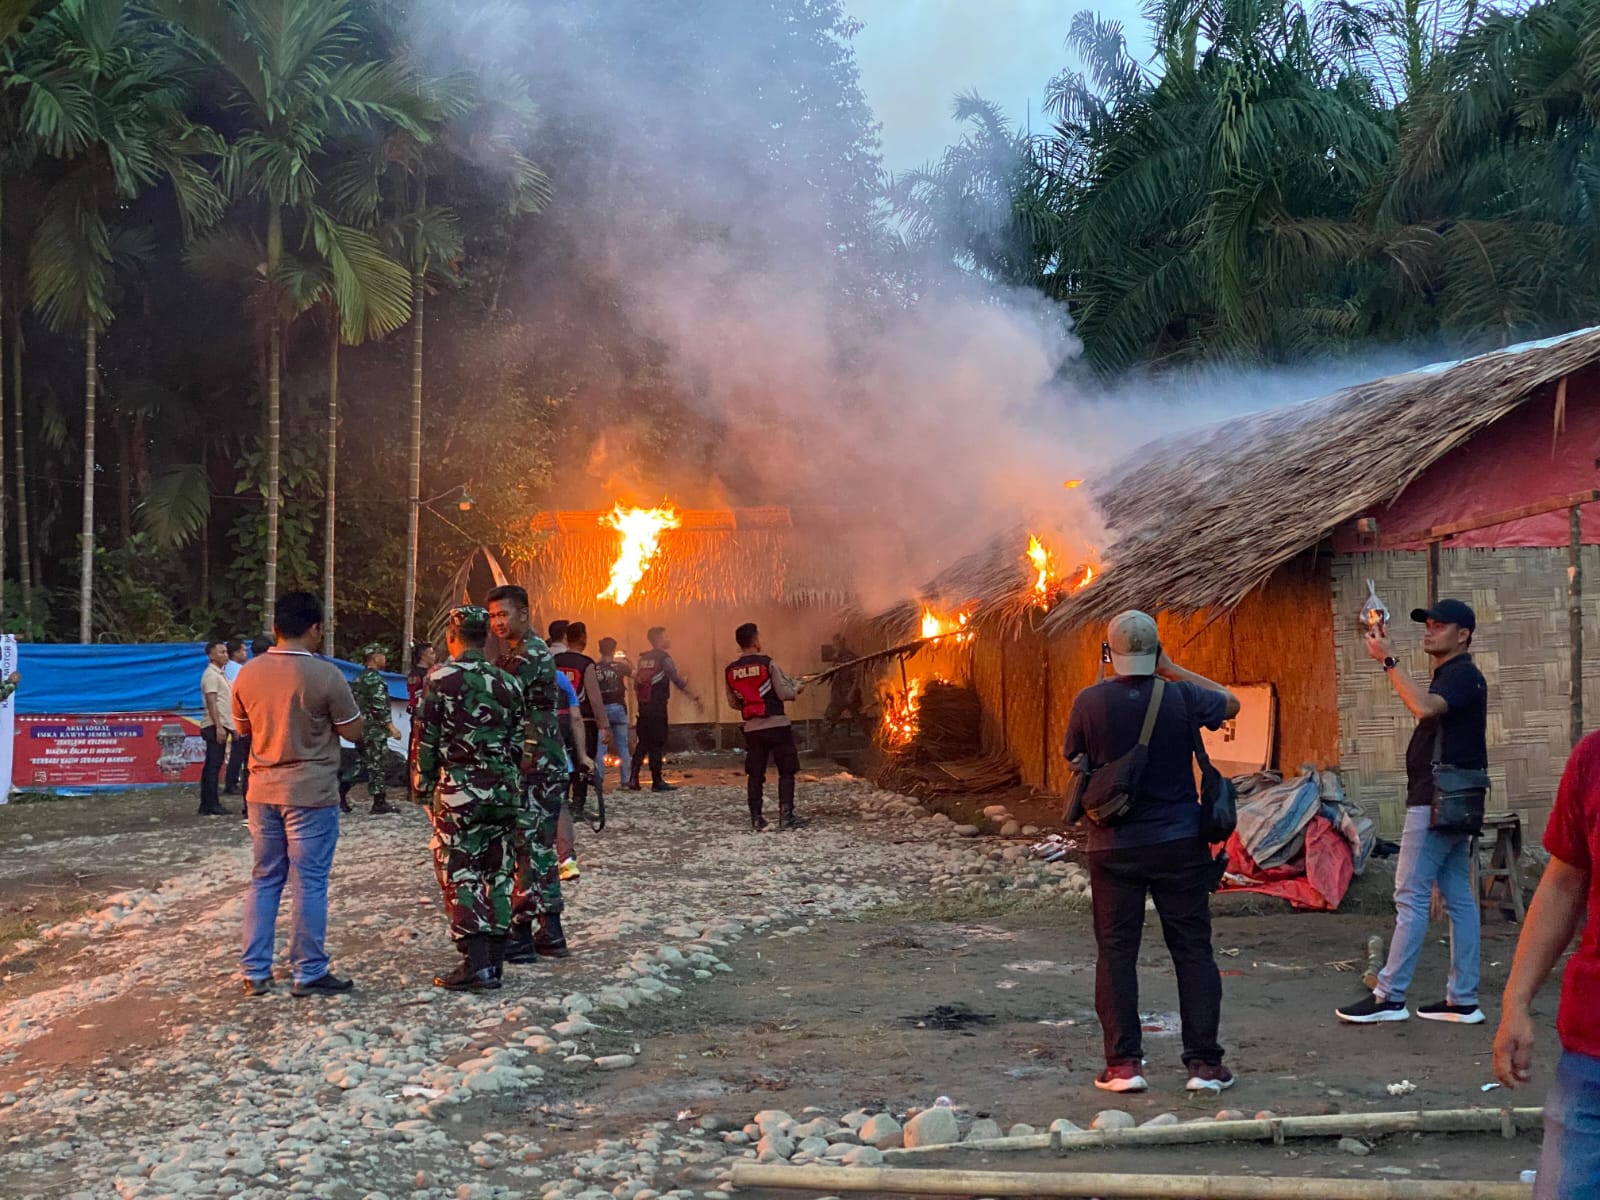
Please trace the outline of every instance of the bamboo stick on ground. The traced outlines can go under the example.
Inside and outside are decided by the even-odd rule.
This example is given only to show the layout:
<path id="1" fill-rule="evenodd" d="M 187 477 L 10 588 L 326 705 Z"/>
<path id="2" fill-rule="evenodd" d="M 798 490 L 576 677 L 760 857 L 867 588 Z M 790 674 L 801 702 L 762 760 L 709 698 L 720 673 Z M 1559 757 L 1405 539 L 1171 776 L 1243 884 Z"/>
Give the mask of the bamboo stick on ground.
<path id="1" fill-rule="evenodd" d="M 734 1187 L 818 1190 L 825 1193 L 854 1192 L 910 1193 L 934 1196 L 987 1197 L 1015 1196 L 1193 1200 L 1530 1200 L 1530 1185 L 1487 1181 L 1369 1181 L 1329 1179 L 1146 1175 L 1062 1171 L 1054 1173 L 771 1165 L 740 1161 L 733 1168 Z"/>
<path id="2" fill-rule="evenodd" d="M 1147 1126 L 1132 1129 L 1051 1133 L 891 1150 L 884 1155 L 887 1162 L 951 1151 L 1015 1151 L 1049 1149 L 1065 1150 L 1191 1144 L 1221 1141 L 1282 1141 L 1288 1138 L 1388 1134 L 1407 1132 L 1498 1132 L 1510 1138 L 1518 1128 L 1535 1128 L 1543 1121 L 1542 1107 L 1504 1109 L 1474 1109 L 1313 1115 L 1227 1121 L 1200 1121 L 1177 1125 Z"/>

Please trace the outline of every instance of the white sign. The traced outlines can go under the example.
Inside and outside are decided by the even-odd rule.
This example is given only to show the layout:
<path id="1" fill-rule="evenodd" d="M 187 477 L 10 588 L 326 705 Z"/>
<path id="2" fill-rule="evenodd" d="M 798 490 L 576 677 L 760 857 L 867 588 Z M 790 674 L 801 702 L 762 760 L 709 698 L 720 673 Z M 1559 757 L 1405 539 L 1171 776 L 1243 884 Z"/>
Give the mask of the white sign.
<path id="1" fill-rule="evenodd" d="M 1271 684 L 1230 686 L 1229 690 L 1239 698 L 1241 706 L 1239 716 L 1225 722 L 1218 731 L 1201 730 L 1208 757 L 1224 776 L 1233 777 L 1257 773 L 1271 767 L 1276 734 L 1277 702 L 1274 688 Z"/>
<path id="2" fill-rule="evenodd" d="M 0 804 L 7 803 L 12 784 L 15 725 L 15 693 L 0 704 Z M 17 669 L 18 653 L 17 638 L 13 635 L 0 635 L 0 680 L 6 679 Z"/>

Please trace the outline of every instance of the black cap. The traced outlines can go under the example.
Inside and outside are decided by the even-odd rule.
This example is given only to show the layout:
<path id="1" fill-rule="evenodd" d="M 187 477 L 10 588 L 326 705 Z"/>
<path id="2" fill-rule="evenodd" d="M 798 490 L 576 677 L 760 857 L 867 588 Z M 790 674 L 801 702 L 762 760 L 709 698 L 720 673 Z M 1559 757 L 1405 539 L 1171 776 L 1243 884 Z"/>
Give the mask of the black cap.
<path id="1" fill-rule="evenodd" d="M 1415 622 L 1422 623 L 1431 620 L 1450 625 L 1455 625 L 1470 631 L 1475 631 L 1476 619 L 1473 609 L 1464 602 L 1454 599 L 1442 599 L 1429 608 L 1412 610 L 1411 619 Z"/>

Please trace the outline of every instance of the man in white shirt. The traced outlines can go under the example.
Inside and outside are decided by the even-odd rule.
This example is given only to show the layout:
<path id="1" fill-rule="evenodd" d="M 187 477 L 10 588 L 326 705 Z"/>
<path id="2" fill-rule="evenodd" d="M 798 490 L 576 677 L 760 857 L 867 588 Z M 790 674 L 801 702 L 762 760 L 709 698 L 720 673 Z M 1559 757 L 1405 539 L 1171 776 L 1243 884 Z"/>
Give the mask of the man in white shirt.
<path id="1" fill-rule="evenodd" d="M 201 689 L 204 711 L 200 730 L 205 746 L 205 755 L 200 784 L 200 815 L 228 815 L 220 803 L 219 784 L 228 738 L 233 731 L 232 704 L 232 688 L 224 670 L 228 660 L 227 643 L 213 640 L 205 646 L 208 663 L 202 675 Z"/>

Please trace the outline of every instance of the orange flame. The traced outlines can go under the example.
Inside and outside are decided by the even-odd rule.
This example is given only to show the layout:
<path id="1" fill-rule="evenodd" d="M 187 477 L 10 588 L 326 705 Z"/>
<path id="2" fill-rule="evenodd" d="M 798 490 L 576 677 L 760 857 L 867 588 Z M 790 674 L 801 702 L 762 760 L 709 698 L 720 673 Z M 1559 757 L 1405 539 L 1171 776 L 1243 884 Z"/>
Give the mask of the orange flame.
<path id="1" fill-rule="evenodd" d="M 1076 489 L 1082 486 L 1083 480 L 1079 479 L 1071 479 L 1063 482 L 1063 487 L 1068 490 Z"/>
<path id="2" fill-rule="evenodd" d="M 1041 597 L 1048 596 L 1052 577 L 1052 556 L 1037 536 L 1030 534 L 1027 550 L 1027 557 L 1037 574 L 1034 589 Z"/>
<path id="3" fill-rule="evenodd" d="M 921 637 L 928 639 L 939 638 L 956 633 L 958 642 L 963 642 L 971 635 L 966 629 L 970 614 L 964 612 L 958 613 L 954 618 L 946 619 L 937 615 L 929 608 L 925 607 L 921 620 Z"/>
<path id="4" fill-rule="evenodd" d="M 920 703 L 925 684 L 924 680 L 919 678 L 910 680 L 902 696 L 891 691 L 884 697 L 883 714 L 883 734 L 885 742 L 890 745 L 905 745 L 913 740 L 918 730 Z"/>
<path id="5" fill-rule="evenodd" d="M 660 535 L 666 530 L 678 528 L 683 522 L 670 505 L 650 509 L 624 508 L 618 503 L 611 512 L 600 518 L 600 524 L 618 530 L 623 539 L 618 556 L 611 569 L 610 583 L 596 598 L 612 599 L 619 605 L 626 604 L 658 552 Z"/>

